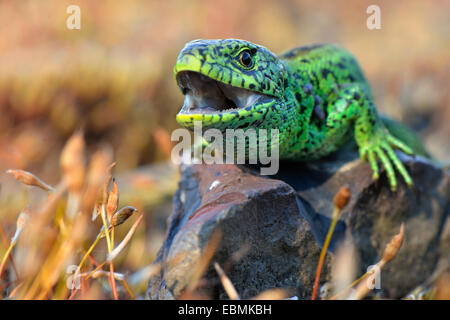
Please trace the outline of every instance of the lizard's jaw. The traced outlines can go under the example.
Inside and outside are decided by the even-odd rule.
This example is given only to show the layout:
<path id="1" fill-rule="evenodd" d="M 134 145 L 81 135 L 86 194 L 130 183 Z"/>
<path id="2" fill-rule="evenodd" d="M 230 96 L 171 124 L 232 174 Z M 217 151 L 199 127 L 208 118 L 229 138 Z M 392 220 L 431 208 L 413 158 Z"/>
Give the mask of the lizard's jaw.
<path id="1" fill-rule="evenodd" d="M 213 79 L 206 76 L 200 73 L 192 71 L 181 71 L 176 76 L 177 82 L 185 97 L 184 104 L 179 115 L 188 115 L 223 114 L 235 112 L 242 109 L 248 109 L 257 104 L 266 103 L 273 100 L 273 97 L 262 94 L 242 88 L 235 87 Z"/>

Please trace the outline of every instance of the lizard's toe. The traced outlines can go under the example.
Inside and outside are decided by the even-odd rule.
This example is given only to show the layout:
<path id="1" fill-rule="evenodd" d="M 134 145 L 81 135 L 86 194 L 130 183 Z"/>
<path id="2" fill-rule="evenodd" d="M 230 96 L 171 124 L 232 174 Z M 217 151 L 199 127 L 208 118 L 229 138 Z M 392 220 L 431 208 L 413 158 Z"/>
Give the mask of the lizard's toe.
<path id="1" fill-rule="evenodd" d="M 409 155 L 413 155 L 414 154 L 413 150 L 404 143 L 393 136 L 389 134 L 389 135 L 386 136 L 386 140 L 389 144 L 405 153 Z"/>

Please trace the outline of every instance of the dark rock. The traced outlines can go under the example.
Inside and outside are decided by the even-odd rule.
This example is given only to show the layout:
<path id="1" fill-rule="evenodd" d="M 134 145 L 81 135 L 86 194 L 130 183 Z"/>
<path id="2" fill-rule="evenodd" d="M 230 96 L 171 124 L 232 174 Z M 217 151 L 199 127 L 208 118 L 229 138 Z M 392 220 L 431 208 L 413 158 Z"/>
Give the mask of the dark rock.
<path id="1" fill-rule="evenodd" d="M 347 185 L 351 190 L 352 198 L 342 212 L 329 250 L 331 254 L 344 234 L 350 234 L 360 259 L 360 274 L 366 271 L 367 267 L 379 261 L 386 245 L 399 230 L 401 223 L 405 222 L 405 240 L 396 258 L 385 267 L 381 274 L 381 285 L 384 295 L 394 298 L 405 296 L 410 290 L 423 283 L 435 272 L 439 261 L 442 266 L 449 262 L 449 233 L 450 181 L 449 172 L 440 169 L 423 158 L 402 157 L 415 182 L 414 190 L 410 190 L 400 181 L 397 192 L 390 191 L 386 177 L 383 173 L 378 183 L 372 181 L 370 167 L 357 159 L 357 153 L 347 150 L 343 151 L 326 159 L 307 164 L 281 162 L 279 173 L 273 177 L 258 176 L 257 168 L 229 165 L 204 165 L 182 166 L 181 171 L 181 180 L 174 198 L 174 209 L 170 218 L 166 239 L 155 262 L 162 265 L 161 273 L 149 280 L 148 295 L 149 299 L 171 299 L 179 297 L 188 284 L 203 252 L 214 231 L 220 230 L 222 237 L 212 261 L 216 261 L 223 267 L 242 298 L 249 298 L 267 289 L 274 288 L 286 288 L 302 299 L 310 297 L 320 250 L 329 226 L 333 210 L 333 197 L 342 185 Z M 212 298 L 227 298 L 211 265 L 204 276 L 207 280 L 202 282 L 204 291 Z M 321 284 L 330 278 L 330 266 L 332 254 L 327 255 L 327 261 L 322 271 Z M 232 258 L 244 248 L 248 248 L 247 253 L 236 262 Z"/>
<path id="2" fill-rule="evenodd" d="M 381 274 L 381 286 L 384 293 L 391 298 L 399 298 L 405 296 L 408 292 L 426 281 L 434 272 L 440 259 L 448 262 L 450 255 L 450 238 L 444 234 L 444 225 L 449 222 L 450 202 L 450 179 L 449 172 L 440 169 L 421 157 L 414 159 L 404 156 L 402 158 L 412 176 L 415 183 L 413 190 L 408 189 L 403 182 L 395 193 L 389 189 L 387 177 L 383 174 L 377 184 L 372 181 L 369 166 L 357 160 L 343 164 L 336 161 L 336 168 L 326 162 L 309 166 L 309 175 L 315 177 L 314 171 L 324 174 L 331 173 L 332 177 L 316 187 L 302 188 L 298 192 L 300 198 L 314 209 L 311 213 L 318 212 L 330 218 L 333 208 L 332 197 L 344 184 L 350 187 L 352 194 L 351 200 L 340 216 L 351 236 L 360 258 L 360 274 L 364 273 L 369 266 L 379 261 L 386 245 L 399 230 L 401 223 L 405 222 L 405 240 L 396 258 L 386 265 Z M 312 221 L 311 226 L 313 231 L 319 228 L 322 235 L 317 237 L 319 241 L 323 242 L 323 226 Z M 300 178 L 300 174 L 296 177 L 291 175 L 291 179 Z"/>
<path id="3" fill-rule="evenodd" d="M 233 254 L 248 248 L 246 255 L 227 270 L 241 296 L 245 298 L 253 296 L 266 289 L 279 287 L 298 288 L 302 298 L 310 294 L 313 282 L 311 275 L 314 271 L 320 249 L 316 243 L 308 225 L 298 209 L 295 190 L 282 181 L 261 177 L 245 171 L 245 169 L 232 165 L 196 165 L 182 167 L 182 178 L 174 200 L 174 211 L 170 219 L 166 241 L 161 250 L 157 261 L 164 263 L 161 275 L 150 280 L 149 297 L 153 299 L 164 299 L 178 297 L 186 286 L 204 247 L 215 230 L 221 230 L 222 240 L 213 260 L 224 266 L 229 264 Z M 166 262 L 183 253 L 185 257 L 182 261 L 172 264 Z M 212 285 L 209 293 L 218 298 L 215 288 L 220 286 Z M 212 278 L 216 278 L 215 271 L 206 273 Z"/>

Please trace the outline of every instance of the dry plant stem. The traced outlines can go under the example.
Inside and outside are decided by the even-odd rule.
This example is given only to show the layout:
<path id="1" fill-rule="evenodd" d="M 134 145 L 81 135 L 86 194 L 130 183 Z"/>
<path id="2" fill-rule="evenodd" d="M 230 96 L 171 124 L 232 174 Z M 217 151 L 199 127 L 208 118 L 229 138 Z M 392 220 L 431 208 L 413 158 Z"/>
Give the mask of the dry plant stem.
<path id="1" fill-rule="evenodd" d="M 80 262 L 78 266 L 74 277 L 74 281 L 72 285 L 72 291 L 73 289 L 74 283 L 78 276 L 80 275 L 81 269 L 84 263 L 101 238 L 104 232 L 104 229 L 102 229 L 97 236 L 95 240 L 84 256 Z"/>
<path id="2" fill-rule="evenodd" d="M 95 267 L 97 267 L 101 264 L 97 262 L 92 256 L 93 255 L 89 255 L 88 258 Z"/>
<path id="3" fill-rule="evenodd" d="M 110 271 L 101 270 L 97 270 L 97 271 L 94 272 L 94 271 L 87 273 L 81 275 L 86 276 L 88 276 L 87 280 L 90 277 L 94 279 L 100 278 L 101 277 L 105 277 L 109 278 L 111 275 Z M 119 281 L 123 280 L 125 276 L 124 275 L 120 273 L 114 272 L 113 275 L 115 279 Z"/>
<path id="4" fill-rule="evenodd" d="M 60 182 L 55 188 L 54 192 L 51 193 L 47 199 L 47 201 L 41 209 L 37 213 L 33 214 L 30 224 L 34 228 L 30 228 L 30 233 L 29 237 L 32 239 L 40 239 L 42 236 L 38 233 L 44 229 L 47 224 L 52 222 L 52 214 L 56 209 L 57 205 L 67 190 L 67 186 L 64 182 Z M 24 283 L 23 290 L 21 290 L 21 299 L 31 299 L 36 293 L 39 287 L 39 281 L 44 267 L 41 266 L 39 269 L 35 268 L 31 272 L 35 273 L 35 276 Z M 39 257 L 39 241 L 35 241 L 30 248 L 34 254 L 29 254 L 25 262 L 25 265 L 36 266 L 36 257 Z M 46 263 L 50 263 L 49 258 L 48 258 Z"/>
<path id="5" fill-rule="evenodd" d="M 101 209 L 101 216 L 103 224 L 103 229 L 105 233 L 107 244 L 108 249 L 108 253 L 110 253 L 112 251 L 111 242 L 110 240 L 108 224 L 106 218 L 105 206 L 106 205 L 102 204 Z"/>
<path id="6" fill-rule="evenodd" d="M 81 270 L 81 269 L 84 263 L 101 238 L 104 233 L 108 234 L 107 228 L 105 228 L 105 222 L 106 222 L 103 218 L 105 217 L 103 209 L 102 210 L 102 217 L 104 224 L 103 228 L 102 229 L 99 233 L 96 239 L 86 253 L 77 268 L 76 273 L 74 277 L 74 282 L 80 274 Z M 114 291 L 116 296 L 117 294 L 115 291 L 115 282 L 114 280 L 110 278 L 110 283 L 114 294 Z M 113 268 L 111 264 L 113 263 L 111 261 L 110 265 L 110 269 Z M 107 237 L 107 244 L 109 243 L 108 236 Z M 112 275 L 115 272 L 111 271 Z M 110 247 L 108 244 L 108 251 Z M 72 286 L 72 291 L 73 289 L 73 284 Z"/>
<path id="7" fill-rule="evenodd" d="M 103 262 L 103 263 L 99 265 L 91 272 L 87 275 L 86 280 L 87 280 L 93 276 L 97 271 L 103 267 L 106 262 Z M 77 294 L 80 289 L 78 288 L 74 290 L 73 291 L 74 282 L 72 285 L 72 292 L 68 299 L 71 300 L 73 299 L 76 294 Z M 80 267 L 78 267 L 77 270 L 78 271 Z M 81 276 L 81 273 L 80 275 L 77 276 Z"/>
<path id="8" fill-rule="evenodd" d="M 340 292 L 335 295 L 328 300 L 334 300 L 341 296 L 345 294 L 353 287 L 365 278 L 373 273 L 374 272 L 370 271 L 365 273 L 351 284 L 344 289 Z"/>
<path id="9" fill-rule="evenodd" d="M 115 229 L 113 226 L 111 229 L 111 246 L 113 250 L 115 247 L 114 234 L 115 236 Z"/>
<path id="10" fill-rule="evenodd" d="M 48 276 L 45 275 L 45 273 L 42 273 L 42 289 L 41 293 L 38 297 L 38 299 L 43 299 L 48 296 L 49 293 L 57 282 L 60 275 L 60 271 L 68 257 L 70 256 L 79 240 L 76 235 L 79 231 L 75 231 L 73 227 L 70 234 L 74 234 L 63 240 L 63 242 L 55 255 L 52 260 L 48 267 Z"/>
<path id="11" fill-rule="evenodd" d="M 45 262 L 41 267 L 31 286 L 24 295 L 24 299 L 42 299 L 46 298 L 53 287 L 60 277 L 62 269 L 67 260 L 80 240 L 82 235 L 82 231 L 86 228 L 86 223 L 83 219 L 79 219 L 76 223 L 71 225 L 67 233 L 59 235 Z"/>
<path id="12" fill-rule="evenodd" d="M 100 264 L 91 272 L 89 274 L 86 279 L 88 280 L 89 279 L 98 271 L 106 264 L 106 261 Z"/>
<path id="13" fill-rule="evenodd" d="M 113 261 L 110 261 L 110 275 L 109 280 L 110 278 L 111 287 L 113 294 L 115 300 L 118 300 L 118 293 L 117 293 L 115 280 L 114 273 Z"/>
<path id="14" fill-rule="evenodd" d="M 125 237 L 122 241 L 117 247 L 113 249 L 111 253 L 108 254 L 107 261 L 109 262 L 113 260 L 123 249 L 128 243 L 135 232 L 137 228 L 143 219 L 143 214 L 141 214 L 137 220 L 130 229 Z M 114 231 L 114 227 L 113 226 L 112 231 L 113 232 Z"/>
<path id="15" fill-rule="evenodd" d="M 333 234 L 335 227 L 337 223 L 338 217 L 341 209 L 335 206 L 333 214 L 333 218 L 324 242 L 321 252 L 318 265 L 316 270 L 316 274 L 313 289 L 311 300 L 315 300 L 317 293 L 321 271 L 327 250 Z"/>
<path id="16" fill-rule="evenodd" d="M 101 215 L 103 223 L 104 232 L 105 232 L 108 249 L 108 254 L 110 254 L 113 249 L 112 247 L 111 240 L 109 236 L 109 232 L 107 223 L 106 218 L 105 206 L 106 205 L 102 204 L 101 209 Z M 109 279 L 110 279 L 110 283 L 111 287 L 114 297 L 115 300 L 118 300 L 118 298 L 114 276 L 114 272 L 113 263 L 114 262 L 110 261 L 110 269 L 111 275 Z"/>
<path id="17" fill-rule="evenodd" d="M 130 240 L 143 218 L 143 214 L 141 214 L 137 221 L 134 223 L 132 227 L 129 231 L 126 236 L 122 241 L 117 248 L 113 249 L 113 251 L 108 254 L 107 262 L 108 260 L 110 264 L 111 275 L 114 273 L 113 264 L 113 260 L 121 251 L 127 244 Z M 117 293 L 115 285 L 115 281 L 113 277 L 111 276 L 111 282 L 114 295 L 114 296 L 117 301 Z M 125 287 L 128 292 L 134 300 L 134 296 L 129 288 L 126 284 L 126 281 L 125 283 Z M 114 232 L 115 227 L 112 227 L 112 235 Z"/>
<path id="18" fill-rule="evenodd" d="M 396 255 L 401 246 L 403 240 L 404 234 L 404 224 L 402 224 L 400 230 L 399 234 L 395 236 L 387 246 L 384 252 L 383 257 L 375 266 L 380 270 L 389 261 L 393 259 Z M 370 270 L 364 274 L 350 285 L 340 292 L 329 299 L 333 300 L 345 294 L 353 287 L 366 277 L 374 275 L 377 269 L 375 268 Z M 367 285 L 360 284 L 357 288 L 357 291 L 348 298 L 355 299 L 360 299 L 366 295 L 370 291 L 367 287 Z"/>
<path id="19" fill-rule="evenodd" d="M 81 276 L 87 280 L 91 278 L 94 279 L 100 278 L 101 277 L 105 277 L 109 278 L 111 274 L 110 271 L 101 270 L 100 271 L 98 266 L 95 270 L 81 274 Z M 120 273 L 114 272 L 113 275 L 116 280 L 121 281 L 125 279 L 125 275 Z M 102 264 L 102 265 L 103 266 L 105 263 Z"/>
<path id="20" fill-rule="evenodd" d="M 125 280 L 121 280 L 121 281 L 123 285 L 127 291 L 131 298 L 131 299 L 135 300 L 135 297 L 132 291 Z"/>
<path id="21" fill-rule="evenodd" d="M 46 184 L 30 173 L 17 170 L 8 172 L 20 178 L 23 183 L 39 187 L 49 192 L 46 202 L 30 215 L 30 228 L 19 244 L 17 240 L 23 228 L 17 228 L 15 234 L 9 242 L 4 235 L 0 224 L 0 235 L 5 243 L 5 248 L 0 256 L 0 277 L 6 268 L 13 267 L 16 277 L 15 283 L 8 282 L 8 287 L 13 290 L 9 296 L 19 299 L 73 299 L 80 290 L 79 297 L 83 298 L 92 281 L 87 281 L 90 277 L 95 278 L 97 273 L 101 276 L 107 276 L 115 299 L 119 298 L 116 281 L 120 281 L 132 299 L 135 297 L 123 274 L 114 273 L 114 262 L 112 258 L 107 272 L 102 269 L 106 262 L 100 265 L 94 262 L 95 269 L 92 274 L 81 274 L 81 288 L 74 290 L 67 290 L 65 278 L 65 268 L 76 255 L 77 248 L 81 245 L 86 236 L 86 211 L 90 210 L 98 197 L 100 187 L 103 183 L 104 169 L 108 167 L 111 154 L 106 148 L 93 157 L 94 163 L 86 170 L 84 151 L 84 142 L 81 134 L 75 134 L 61 156 L 61 165 L 63 173 L 61 182 L 54 187 Z M 114 242 L 115 230 L 108 218 L 116 211 L 118 202 L 118 189 L 114 180 L 114 186 L 111 195 L 107 213 L 107 201 L 102 201 L 98 211 L 102 216 L 102 228 L 87 252 L 82 258 L 75 274 L 80 275 L 82 269 L 91 253 L 102 237 L 106 236 L 109 256 L 114 250 Z M 24 268 L 20 282 L 12 258 L 9 264 L 8 259 L 17 246 L 23 247 Z M 130 238 L 143 217 L 140 218 L 129 237 Z M 123 243 L 124 248 L 130 239 Z M 23 219 L 18 219 L 18 226 Z"/>
<path id="22" fill-rule="evenodd" d="M 56 186 L 54 190 L 49 197 L 47 202 L 46 202 L 44 207 L 40 210 L 36 216 L 38 218 L 34 219 L 37 223 L 32 230 L 43 230 L 44 226 L 49 220 L 51 214 L 55 208 L 58 202 L 62 197 L 67 190 L 67 185 L 63 182 L 62 182 Z"/>
<path id="23" fill-rule="evenodd" d="M 399 233 L 393 237 L 393 239 L 387 245 L 383 253 L 382 259 L 377 263 L 373 269 L 369 271 L 370 275 L 374 277 L 378 277 L 381 270 L 388 262 L 395 258 L 402 245 L 404 237 L 405 231 L 404 223 L 402 223 Z M 359 300 L 365 297 L 373 288 L 371 288 L 365 283 L 360 283 L 356 288 L 354 293 L 351 294 L 347 299 L 355 300 Z"/>
<path id="24" fill-rule="evenodd" d="M 89 256 L 92 251 L 97 244 L 98 242 L 101 238 L 104 232 L 104 229 L 102 229 L 99 234 L 98 234 L 96 239 L 86 253 L 83 258 L 80 262 L 78 268 L 80 271 L 84 263 Z"/>
<path id="25" fill-rule="evenodd" d="M 346 299 L 349 300 L 359 300 L 363 298 L 372 290 L 368 287 L 367 283 L 361 282 L 356 288 L 354 292 L 349 295 Z M 366 276 L 370 275 L 374 277 L 378 277 L 381 270 L 385 264 L 383 261 L 381 261 L 375 265 L 375 268 L 365 274 L 368 275 Z"/>
<path id="26" fill-rule="evenodd" d="M 3 257 L 2 261 L 0 265 L 0 279 L 2 274 L 2 273 L 8 257 L 9 257 L 12 250 L 16 242 L 14 241 L 12 241 L 9 246 Z"/>
<path id="27" fill-rule="evenodd" d="M 11 254 L 11 252 L 16 243 L 26 224 L 29 218 L 29 211 L 28 209 L 24 209 L 19 215 L 19 216 L 16 223 L 16 229 L 15 233 L 11 239 L 10 244 L 0 264 L 0 280 L 4 268 L 8 258 Z"/>
<path id="28" fill-rule="evenodd" d="M 80 290 L 80 288 L 76 288 L 74 291 L 72 288 L 72 292 L 68 299 L 69 300 L 73 300 L 73 299 L 75 296 Z"/>
<path id="29" fill-rule="evenodd" d="M 110 272 L 100 271 L 100 270 L 106 263 L 106 261 L 99 265 L 92 271 L 87 274 L 83 274 L 79 275 L 82 276 L 86 275 L 86 280 L 90 279 L 91 278 L 96 278 L 104 274 L 105 272 L 110 280 L 111 276 L 120 281 L 121 281 L 126 290 L 130 296 L 134 301 L 135 297 L 132 291 L 123 276 L 114 272 Z M 71 295 L 71 296 L 67 299 L 72 300 L 76 294 L 79 290 L 80 289 L 77 289 L 73 291 Z"/>
<path id="30" fill-rule="evenodd" d="M 215 262 L 214 265 L 215 269 L 219 276 L 223 286 L 226 292 L 231 300 L 239 300 L 240 298 L 238 293 L 237 292 L 230 279 L 228 278 L 223 270 L 217 262 Z"/>
<path id="31" fill-rule="evenodd" d="M 17 281 L 19 279 L 19 275 L 16 267 L 14 261 L 12 254 L 10 252 L 9 256 L 9 259 L 11 263 L 12 268 L 16 276 Z M 5 247 L 8 247 L 8 243 L 4 233 L 3 230 L 1 223 L 0 224 L 0 235 L 2 239 L 2 241 Z M 0 279 L 1 277 L 1 271 L 0 273 Z"/>
<path id="32" fill-rule="evenodd" d="M 132 298 L 135 299 L 134 295 L 130 289 L 124 278 L 124 275 L 119 273 L 101 270 L 100 269 L 106 264 L 106 261 L 100 264 L 92 271 L 80 274 L 80 277 L 86 280 L 88 280 L 91 278 L 96 279 L 105 275 L 108 279 L 109 282 L 112 276 L 114 279 L 122 282 L 126 288 L 126 289 Z M 68 299 L 71 300 L 73 299 L 80 289 L 79 288 L 74 290 L 73 291 Z"/>
<path id="33" fill-rule="evenodd" d="M 8 297 L 9 299 L 10 297 L 10 299 L 15 297 L 19 289 L 23 286 L 23 282 L 22 282 L 16 286 L 11 292 Z"/>

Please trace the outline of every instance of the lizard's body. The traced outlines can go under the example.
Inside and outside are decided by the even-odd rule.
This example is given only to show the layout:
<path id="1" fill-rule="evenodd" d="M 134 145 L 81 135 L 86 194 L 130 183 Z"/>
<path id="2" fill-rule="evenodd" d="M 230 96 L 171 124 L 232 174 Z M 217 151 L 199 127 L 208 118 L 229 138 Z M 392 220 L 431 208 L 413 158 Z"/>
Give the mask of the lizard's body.
<path id="1" fill-rule="evenodd" d="M 175 73 L 179 85 L 186 97 L 185 104 L 177 117 L 177 121 L 184 126 L 192 129 L 195 121 L 201 121 L 204 128 L 215 128 L 224 131 L 228 129 L 279 129 L 279 157 L 283 158 L 304 161 L 320 158 L 338 149 L 353 136 L 357 142 L 362 159 L 368 159 L 374 172 L 374 178 L 378 178 L 378 168 L 377 159 L 381 160 L 387 172 L 392 189 L 396 188 L 397 184 L 394 167 L 401 173 L 408 185 L 412 184 L 411 178 L 392 148 L 397 148 L 407 153 L 413 152 L 410 147 L 390 134 L 377 114 L 370 88 L 356 60 L 348 51 L 333 45 L 322 45 L 296 48 L 278 57 L 265 48 L 242 40 L 227 39 L 229 40 L 199 40 L 188 43 L 178 56 Z"/>

